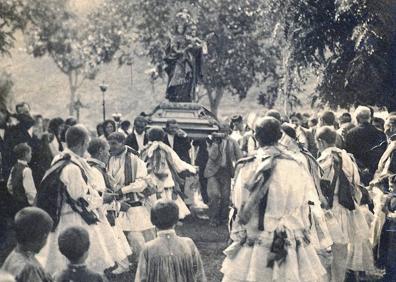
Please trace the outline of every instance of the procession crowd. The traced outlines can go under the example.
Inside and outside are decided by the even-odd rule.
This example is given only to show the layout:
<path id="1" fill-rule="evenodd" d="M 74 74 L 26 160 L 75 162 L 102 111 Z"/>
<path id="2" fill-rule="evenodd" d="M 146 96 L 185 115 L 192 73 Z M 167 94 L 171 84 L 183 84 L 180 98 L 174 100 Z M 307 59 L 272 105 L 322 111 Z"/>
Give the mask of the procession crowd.
<path id="1" fill-rule="evenodd" d="M 365 281 L 371 275 L 380 273 L 383 281 L 396 281 L 396 197 L 393 191 L 396 180 L 396 114 L 390 113 L 386 120 L 376 117 L 372 108 L 359 106 L 352 115 L 347 111 L 338 116 L 333 111 L 324 111 L 315 116 L 297 113 L 285 117 L 275 110 L 269 110 L 264 115 L 234 116 L 206 138 L 193 140 L 179 126 L 176 120 L 168 120 L 164 128 L 150 127 L 144 114 L 136 117 L 133 122 L 107 120 L 99 124 L 94 133 L 72 118 L 45 119 L 40 115 L 32 116 L 28 103 L 19 103 L 14 114 L 0 114 L 1 192 L 1 242 L 5 241 L 11 229 L 15 234 L 17 244 L 1 266 L 0 281 L 110 281 L 119 275 L 133 272 L 135 281 L 161 281 L 183 282 L 208 280 L 198 249 L 190 238 L 177 236 L 174 228 L 190 216 L 206 218 L 200 210 L 207 208 L 207 220 L 214 229 L 225 224 L 229 230 L 229 246 L 224 250 L 225 258 L 221 268 L 225 281 Z"/>

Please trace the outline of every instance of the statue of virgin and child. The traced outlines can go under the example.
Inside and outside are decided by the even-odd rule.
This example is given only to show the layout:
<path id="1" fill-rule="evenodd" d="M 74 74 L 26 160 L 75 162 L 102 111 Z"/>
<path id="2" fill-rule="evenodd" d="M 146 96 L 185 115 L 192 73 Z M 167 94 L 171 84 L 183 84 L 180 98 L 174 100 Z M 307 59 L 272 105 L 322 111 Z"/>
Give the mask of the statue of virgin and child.
<path id="1" fill-rule="evenodd" d="M 197 85 L 201 80 L 203 76 L 202 70 L 203 60 L 203 56 L 206 51 L 206 45 L 197 35 L 197 27 L 193 22 L 190 13 L 186 10 L 182 10 L 176 14 L 174 26 L 172 30 L 165 50 L 164 69 L 168 76 L 168 81 L 166 91 L 166 98 L 171 102 L 189 102 L 196 101 L 196 95 Z"/>

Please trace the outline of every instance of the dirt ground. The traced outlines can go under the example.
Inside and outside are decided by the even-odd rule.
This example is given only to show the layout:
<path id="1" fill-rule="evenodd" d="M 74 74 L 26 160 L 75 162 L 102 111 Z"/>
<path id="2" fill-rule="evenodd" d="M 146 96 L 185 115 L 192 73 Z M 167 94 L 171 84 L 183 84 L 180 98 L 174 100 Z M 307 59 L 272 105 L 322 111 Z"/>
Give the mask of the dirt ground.
<path id="1" fill-rule="evenodd" d="M 187 218 L 182 226 L 177 226 L 176 231 L 179 236 L 184 236 L 192 238 L 199 249 L 203 262 L 208 281 L 211 282 L 220 282 L 222 278 L 220 270 L 222 262 L 224 259 L 223 250 L 227 247 L 228 233 L 227 226 L 213 227 L 209 225 L 208 221 L 196 219 L 197 218 Z M 7 238 L 0 238 L 0 265 L 2 264 L 8 254 L 12 249 L 15 243 L 14 236 L 12 230 L 8 230 L 7 234 Z M 134 281 L 134 271 L 129 272 L 111 279 L 110 282 L 129 282 Z M 369 281 L 371 282 L 380 281 L 380 276 L 371 276 L 359 281 Z M 345 281 L 352 281 L 357 281 L 352 278 Z"/>
<path id="2" fill-rule="evenodd" d="M 225 249 L 228 238 L 228 232 L 226 226 L 219 227 L 215 228 L 209 225 L 207 221 L 190 218 L 186 220 L 182 226 L 178 226 L 176 231 L 179 236 L 186 236 L 192 238 L 196 244 L 201 254 L 205 269 L 208 281 L 213 282 L 221 281 L 222 277 L 220 272 L 221 264 L 224 258 L 222 251 Z M 0 258 L 0 265 L 1 265 L 15 244 L 14 234 L 8 226 L 7 238 L 1 239 Z M 134 280 L 134 273 L 130 272 L 112 279 L 110 280 L 113 282 L 129 282 Z"/>

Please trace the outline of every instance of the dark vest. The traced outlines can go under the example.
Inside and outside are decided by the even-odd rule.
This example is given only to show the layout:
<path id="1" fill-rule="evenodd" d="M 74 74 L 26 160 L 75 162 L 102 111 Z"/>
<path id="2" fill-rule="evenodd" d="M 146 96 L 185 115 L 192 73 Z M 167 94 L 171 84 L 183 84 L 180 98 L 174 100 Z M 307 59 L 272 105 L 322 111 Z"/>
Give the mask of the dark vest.
<path id="1" fill-rule="evenodd" d="M 14 199 L 20 204 L 24 205 L 25 206 L 29 206 L 25 191 L 23 184 L 23 170 L 28 167 L 28 166 L 19 162 L 17 162 L 14 166 L 11 173 L 10 178 L 11 176 L 11 182 L 13 194 Z"/>

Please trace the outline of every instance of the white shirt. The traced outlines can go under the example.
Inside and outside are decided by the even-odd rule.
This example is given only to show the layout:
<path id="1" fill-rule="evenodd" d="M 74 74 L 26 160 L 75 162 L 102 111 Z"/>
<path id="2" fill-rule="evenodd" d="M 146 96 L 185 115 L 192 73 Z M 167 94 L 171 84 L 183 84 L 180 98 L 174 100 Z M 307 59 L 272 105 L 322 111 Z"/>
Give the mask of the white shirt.
<path id="1" fill-rule="evenodd" d="M 54 157 L 60 153 L 59 149 L 59 145 L 60 145 L 56 137 L 54 136 L 53 140 L 49 143 L 49 148 L 52 155 Z"/>
<path id="2" fill-rule="evenodd" d="M 243 134 L 241 134 L 241 132 L 237 130 L 233 131 L 230 135 L 230 139 L 231 138 L 238 142 L 238 144 L 240 144 L 242 139 L 243 139 Z"/>
<path id="3" fill-rule="evenodd" d="M 168 140 L 171 148 L 175 147 L 174 146 L 174 135 L 169 135 L 168 133 L 167 137 L 168 135 Z"/>
<path id="4" fill-rule="evenodd" d="M 31 205 L 33 205 L 37 192 L 34 182 L 31 169 L 27 166 L 23 171 L 23 185 L 28 202 Z M 10 194 L 13 195 L 13 189 L 11 179 L 11 173 L 7 183 L 7 188 Z M 28 165 L 26 161 L 18 160 L 19 163 L 26 165 Z"/>
<path id="5" fill-rule="evenodd" d="M 109 160 L 108 168 L 108 172 L 114 180 L 115 192 L 122 188 L 124 193 L 131 192 L 137 192 L 142 190 L 138 188 L 138 191 L 132 190 L 133 183 L 127 186 L 124 185 L 125 181 L 125 175 L 124 168 L 125 164 L 126 150 L 118 156 L 111 156 Z M 131 158 L 135 158 L 137 166 L 136 173 L 136 180 L 139 178 L 143 178 L 147 177 L 147 171 L 146 164 L 140 159 L 132 154 Z"/>
<path id="6" fill-rule="evenodd" d="M 127 135 L 123 129 L 121 128 L 120 128 L 116 131 L 120 133 L 122 133 L 126 138 L 127 136 Z"/>
<path id="7" fill-rule="evenodd" d="M 357 165 L 352 159 L 350 155 L 344 150 L 334 147 L 329 147 L 323 151 L 318 159 L 318 162 L 323 171 L 322 179 L 327 180 L 331 182 L 334 178 L 335 172 L 332 154 L 337 153 L 341 155 L 342 161 L 342 169 L 349 181 L 354 184 L 355 188 L 360 182 L 360 177 L 358 171 Z M 337 180 L 334 194 L 337 195 L 339 188 L 339 181 Z M 357 192 L 358 190 L 354 191 Z"/>
<path id="8" fill-rule="evenodd" d="M 69 194 L 74 200 L 78 200 L 80 197 L 85 199 L 89 204 L 89 209 L 93 210 L 98 208 L 103 205 L 103 201 L 97 192 L 93 187 L 95 184 L 93 180 L 94 176 L 92 174 L 92 168 L 88 165 L 84 159 L 77 155 L 69 149 L 65 149 L 63 153 L 65 154 L 68 153 L 71 157 L 73 162 L 77 163 L 79 165 L 72 164 L 66 165 L 62 171 L 60 176 L 60 180 L 64 183 Z M 81 173 L 81 167 L 85 173 L 88 178 L 88 183 L 86 183 Z M 53 163 L 60 159 L 63 154 L 59 154 L 54 158 Z M 71 206 L 70 208 L 69 205 L 65 205 L 63 211 L 67 210 L 71 210 Z"/>
<path id="9" fill-rule="evenodd" d="M 138 151 L 140 152 L 144 146 L 144 141 L 145 133 L 139 134 L 134 130 L 134 133 L 137 141 L 138 147 Z"/>
<path id="10" fill-rule="evenodd" d="M 95 185 L 94 184 L 94 189 L 97 191 L 102 193 L 106 191 L 107 189 L 105 181 L 102 173 L 99 169 L 94 166 L 92 166 L 92 172 L 91 170 L 92 176 L 92 180 Z M 105 164 L 100 161 L 96 159 L 90 158 L 89 160 L 97 163 L 103 167 L 105 167 Z"/>
<path id="11" fill-rule="evenodd" d="M 33 127 L 32 127 L 27 130 L 27 131 L 31 138 L 33 135 Z"/>

